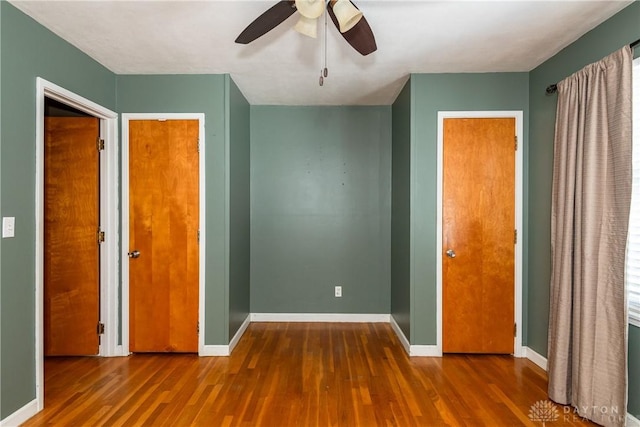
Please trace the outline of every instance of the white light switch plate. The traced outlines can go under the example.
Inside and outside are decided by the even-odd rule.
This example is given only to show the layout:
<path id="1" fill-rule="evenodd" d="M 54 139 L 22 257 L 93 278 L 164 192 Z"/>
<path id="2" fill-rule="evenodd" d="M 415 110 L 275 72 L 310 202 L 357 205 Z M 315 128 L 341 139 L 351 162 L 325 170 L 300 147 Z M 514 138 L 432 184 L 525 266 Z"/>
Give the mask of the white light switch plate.
<path id="1" fill-rule="evenodd" d="M 2 222 L 2 238 L 10 238 L 15 236 L 15 217 L 3 217 Z"/>

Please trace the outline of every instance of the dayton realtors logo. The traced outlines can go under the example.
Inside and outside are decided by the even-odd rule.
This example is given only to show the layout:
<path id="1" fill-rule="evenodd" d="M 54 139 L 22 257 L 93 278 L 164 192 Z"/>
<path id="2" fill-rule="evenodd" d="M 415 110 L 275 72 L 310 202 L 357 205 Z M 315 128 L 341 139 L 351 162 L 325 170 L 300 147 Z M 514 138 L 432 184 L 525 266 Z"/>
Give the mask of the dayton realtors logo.
<path id="1" fill-rule="evenodd" d="M 614 423 L 624 424 L 626 418 L 625 414 L 620 414 L 617 406 L 579 406 L 581 407 L 561 406 L 562 414 L 555 403 L 548 400 L 540 400 L 531 405 L 528 416 L 531 421 L 536 422 L 541 422 L 543 426 L 550 422 L 554 422 L 560 420 L 561 416 L 564 423 L 584 422 L 588 420 L 584 414 L 590 414 L 589 418 L 594 421 L 601 424 L 608 420 Z"/>
<path id="2" fill-rule="evenodd" d="M 545 400 L 536 401 L 530 408 L 528 417 L 534 422 L 542 422 L 543 427 L 545 426 L 547 422 L 553 422 L 557 420 L 560 416 L 557 408 L 551 401 Z"/>

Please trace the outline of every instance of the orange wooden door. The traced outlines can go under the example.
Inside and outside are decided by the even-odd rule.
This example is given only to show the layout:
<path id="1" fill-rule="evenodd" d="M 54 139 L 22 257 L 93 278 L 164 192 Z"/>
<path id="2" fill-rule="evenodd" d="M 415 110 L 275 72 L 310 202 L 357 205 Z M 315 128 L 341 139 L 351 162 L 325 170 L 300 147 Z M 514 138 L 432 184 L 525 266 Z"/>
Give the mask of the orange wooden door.
<path id="1" fill-rule="evenodd" d="M 198 352 L 198 306 L 199 259 L 198 240 L 199 216 L 199 157 L 198 150 L 199 124 L 197 120 L 131 120 L 129 124 L 129 251 L 129 294 L 130 304 L 129 313 L 130 351 L 135 352 Z M 133 251 L 139 251 L 139 258 L 130 258 Z"/>
<path id="2" fill-rule="evenodd" d="M 515 227 L 515 118 L 453 118 L 444 120 L 443 181 L 443 245 L 442 249 L 443 293 L 443 351 L 454 353 L 513 353 L 514 349 Z"/>
<path id="3" fill-rule="evenodd" d="M 99 316 L 99 245 L 97 239 L 99 220 L 99 155 L 96 144 L 99 133 L 99 119 L 91 117 L 45 117 L 44 197 L 44 355 L 96 355 L 99 351 L 99 337 L 97 331 Z"/>

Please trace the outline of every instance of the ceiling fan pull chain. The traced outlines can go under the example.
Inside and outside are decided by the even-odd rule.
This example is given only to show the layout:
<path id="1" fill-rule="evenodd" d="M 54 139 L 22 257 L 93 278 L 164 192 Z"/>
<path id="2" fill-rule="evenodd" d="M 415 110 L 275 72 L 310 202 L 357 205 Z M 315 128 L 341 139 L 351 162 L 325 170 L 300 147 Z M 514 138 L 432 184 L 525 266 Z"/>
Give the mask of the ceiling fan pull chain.
<path id="1" fill-rule="evenodd" d="M 328 15 L 327 9 L 325 9 L 324 19 L 325 23 L 324 34 L 324 67 L 323 74 L 325 78 L 328 77 L 327 58 L 327 35 L 328 31 L 327 22 L 328 22 L 327 17 L 327 13 Z"/>
<path id="2" fill-rule="evenodd" d="M 324 83 L 323 71 L 321 68 L 320 72 L 319 81 L 319 86 L 321 86 L 322 87 Z M 325 27 L 325 50 L 326 48 L 326 25 Z M 326 22 L 326 7 L 324 12 L 325 18 L 325 24 Z M 321 62 L 322 60 L 322 47 L 321 49 Z"/>

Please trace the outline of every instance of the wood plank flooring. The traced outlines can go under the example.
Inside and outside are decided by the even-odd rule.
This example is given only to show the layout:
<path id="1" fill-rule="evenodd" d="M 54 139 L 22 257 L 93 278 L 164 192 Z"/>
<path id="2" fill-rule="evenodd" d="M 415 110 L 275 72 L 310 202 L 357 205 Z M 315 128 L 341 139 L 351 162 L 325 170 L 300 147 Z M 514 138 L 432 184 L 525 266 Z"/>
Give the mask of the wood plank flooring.
<path id="1" fill-rule="evenodd" d="M 45 409 L 27 422 L 26 426 L 54 425 L 59 426 L 368 426 L 490 426 L 543 425 L 529 419 L 530 407 L 538 401 L 546 399 L 547 378 L 544 371 L 526 359 L 516 359 L 509 356 L 447 355 L 442 358 L 408 358 L 389 324 L 305 323 L 252 323 L 230 357 L 198 357 L 194 355 L 138 354 L 124 358 L 50 358 L 45 360 Z M 592 425 L 564 412 L 563 407 L 558 407 L 559 418 L 548 426 Z"/>

